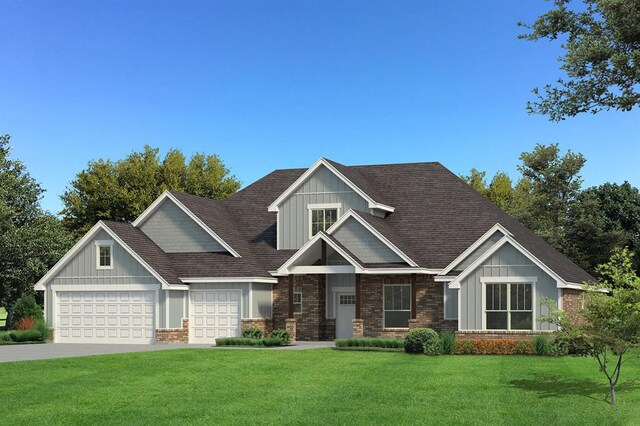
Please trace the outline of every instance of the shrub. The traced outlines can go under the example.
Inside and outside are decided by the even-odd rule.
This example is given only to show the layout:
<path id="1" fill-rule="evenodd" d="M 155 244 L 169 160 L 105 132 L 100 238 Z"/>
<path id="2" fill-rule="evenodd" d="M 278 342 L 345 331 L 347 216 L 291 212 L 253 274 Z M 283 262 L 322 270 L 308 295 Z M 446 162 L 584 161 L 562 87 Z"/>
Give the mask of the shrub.
<path id="1" fill-rule="evenodd" d="M 533 350 L 535 354 L 541 356 L 545 356 L 549 355 L 550 349 L 550 343 L 547 335 L 536 335 L 533 339 Z"/>
<path id="2" fill-rule="evenodd" d="M 475 345 L 474 341 L 470 340 L 461 340 L 457 342 L 455 354 L 474 354 L 475 352 Z"/>
<path id="3" fill-rule="evenodd" d="M 438 334 L 433 329 L 427 328 L 418 328 L 409 331 L 404 340 L 404 348 L 407 353 L 426 353 L 427 351 L 431 352 L 435 350 L 437 354 Z M 432 349 L 435 345 L 436 349 Z"/>
<path id="4" fill-rule="evenodd" d="M 440 352 L 441 354 L 450 355 L 454 353 L 456 348 L 456 334 L 450 331 L 446 331 L 441 334 L 439 340 Z"/>
<path id="5" fill-rule="evenodd" d="M 569 349 L 566 343 L 560 339 L 556 339 L 551 343 L 550 344 L 549 351 L 549 355 L 552 356 L 565 356 L 569 354 Z"/>
<path id="6" fill-rule="evenodd" d="M 16 330 L 30 330 L 35 329 L 36 325 L 36 321 L 33 317 L 27 316 L 29 317 L 24 317 L 19 320 L 14 328 Z"/>
<path id="7" fill-rule="evenodd" d="M 554 341 L 554 345 L 558 345 L 564 348 L 569 355 L 583 356 L 588 355 L 588 348 L 589 346 L 585 340 L 584 336 L 578 334 L 576 335 L 569 335 L 563 334 L 556 337 Z"/>
<path id="8" fill-rule="evenodd" d="M 27 295 L 29 296 L 24 296 L 17 300 L 13 308 L 12 314 L 11 316 L 12 320 L 12 324 L 18 325 L 22 319 L 26 317 L 32 317 L 36 321 L 40 320 L 44 320 L 44 316 L 42 308 L 37 304 L 33 295 Z"/>
<path id="9" fill-rule="evenodd" d="M 244 337 L 232 337 L 228 338 L 220 338 L 216 339 L 216 346 L 256 346 L 261 345 L 261 339 L 257 339 Z"/>
<path id="10" fill-rule="evenodd" d="M 36 330 L 17 330 L 9 332 L 10 339 L 15 342 L 31 342 L 42 341 L 40 333 Z"/>
<path id="11" fill-rule="evenodd" d="M 250 327 L 242 331 L 242 337 L 254 339 L 262 339 L 263 335 L 263 333 L 261 329 L 254 327 Z"/>
<path id="12" fill-rule="evenodd" d="M 36 326 L 35 329 L 40 333 L 41 341 L 47 341 L 49 337 L 49 333 L 50 331 L 47 323 L 43 320 L 36 322 Z"/>
<path id="13" fill-rule="evenodd" d="M 382 348 L 404 348 L 404 339 L 386 338 L 348 338 L 346 339 L 337 339 L 335 342 L 336 347 L 359 347 Z"/>
<path id="14" fill-rule="evenodd" d="M 0 341 L 5 341 L 3 342 L 11 341 L 11 339 L 9 335 L 9 332 L 0 332 Z"/>
<path id="15" fill-rule="evenodd" d="M 263 346 L 281 346 L 282 342 L 280 338 L 276 337 L 269 337 L 262 339 L 261 342 Z"/>
<path id="16" fill-rule="evenodd" d="M 532 344 L 531 340 L 501 339 L 478 339 L 474 341 L 470 340 L 459 340 L 455 352 L 457 354 L 471 354 L 494 355 L 530 354 L 533 354 Z"/>
<path id="17" fill-rule="evenodd" d="M 517 340 L 513 348 L 513 354 L 524 355 L 528 355 L 533 353 L 532 341 L 528 340 Z"/>
<path id="18" fill-rule="evenodd" d="M 281 345 L 289 345 L 291 341 L 291 337 L 289 332 L 287 330 L 281 329 L 276 329 L 271 332 L 270 337 L 279 339 Z"/>

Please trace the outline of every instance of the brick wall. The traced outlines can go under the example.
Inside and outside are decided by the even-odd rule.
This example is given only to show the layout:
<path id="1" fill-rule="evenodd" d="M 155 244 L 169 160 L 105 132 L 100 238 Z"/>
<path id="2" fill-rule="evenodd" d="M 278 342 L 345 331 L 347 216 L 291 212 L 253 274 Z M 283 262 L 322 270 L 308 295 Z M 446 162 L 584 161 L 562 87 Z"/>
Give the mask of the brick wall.
<path id="1" fill-rule="evenodd" d="M 156 343 L 188 343 L 189 327 L 189 322 L 188 318 L 182 318 L 182 328 L 174 328 L 156 329 Z"/>
<path id="2" fill-rule="evenodd" d="M 584 292 L 580 290 L 570 289 L 562 289 L 562 304 L 563 310 L 566 314 L 571 320 L 571 321 L 581 323 L 582 319 L 579 313 L 583 306 L 584 296 Z"/>
<path id="3" fill-rule="evenodd" d="M 273 321 L 270 319 L 242 319 L 242 331 L 249 328 L 257 328 L 262 330 L 264 336 L 268 336 L 273 329 Z"/>
<path id="4" fill-rule="evenodd" d="M 326 320 L 326 282 L 325 275 L 294 275 L 294 292 L 302 292 L 302 312 L 293 314 L 297 322 L 297 340 L 309 341 L 326 340 L 333 340 L 335 332 L 335 322 Z M 277 284 L 273 288 L 273 328 L 285 328 L 285 320 L 288 315 L 288 277 L 280 277 Z"/>

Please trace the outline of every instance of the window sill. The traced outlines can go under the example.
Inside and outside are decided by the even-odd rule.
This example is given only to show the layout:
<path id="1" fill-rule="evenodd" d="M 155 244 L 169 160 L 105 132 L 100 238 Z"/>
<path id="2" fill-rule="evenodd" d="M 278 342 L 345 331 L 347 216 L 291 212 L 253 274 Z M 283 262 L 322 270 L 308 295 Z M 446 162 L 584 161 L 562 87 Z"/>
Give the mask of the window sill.
<path id="1" fill-rule="evenodd" d="M 407 331 L 409 330 L 408 326 L 407 328 L 395 327 L 397 328 L 383 328 L 383 331 Z"/>

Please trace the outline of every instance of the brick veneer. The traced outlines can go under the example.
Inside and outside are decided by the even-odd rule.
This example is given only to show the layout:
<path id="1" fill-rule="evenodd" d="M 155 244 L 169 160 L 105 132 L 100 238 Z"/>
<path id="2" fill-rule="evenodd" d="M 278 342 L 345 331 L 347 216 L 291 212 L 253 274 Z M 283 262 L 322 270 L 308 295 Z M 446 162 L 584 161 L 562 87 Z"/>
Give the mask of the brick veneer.
<path id="1" fill-rule="evenodd" d="M 353 322 L 353 337 L 356 338 L 360 338 L 364 337 L 364 321 L 361 319 L 354 319 Z"/>
<path id="2" fill-rule="evenodd" d="M 294 317 L 297 321 L 296 327 L 297 331 L 297 340 L 307 341 L 328 340 L 333 340 L 335 333 L 335 321 L 326 319 L 326 283 L 325 275 L 294 275 L 294 292 L 302 292 L 302 313 L 294 313 Z M 288 315 L 288 277 L 280 277 L 277 284 L 273 288 L 273 328 L 285 328 L 285 321 Z"/>
<path id="3" fill-rule="evenodd" d="M 161 343 L 184 343 L 188 342 L 189 328 L 189 318 L 182 318 L 182 328 L 174 328 L 156 329 L 156 342 Z"/>
<path id="4" fill-rule="evenodd" d="M 584 291 L 572 289 L 568 289 L 564 288 L 566 289 L 562 289 L 562 307 L 568 318 L 574 322 L 582 323 L 582 318 L 580 314 L 580 310 L 583 309 Z"/>
<path id="5" fill-rule="evenodd" d="M 272 332 L 273 328 L 273 321 L 270 319 L 242 319 L 242 331 L 243 331 L 249 328 L 257 328 L 262 331 L 264 336 L 268 336 Z"/>

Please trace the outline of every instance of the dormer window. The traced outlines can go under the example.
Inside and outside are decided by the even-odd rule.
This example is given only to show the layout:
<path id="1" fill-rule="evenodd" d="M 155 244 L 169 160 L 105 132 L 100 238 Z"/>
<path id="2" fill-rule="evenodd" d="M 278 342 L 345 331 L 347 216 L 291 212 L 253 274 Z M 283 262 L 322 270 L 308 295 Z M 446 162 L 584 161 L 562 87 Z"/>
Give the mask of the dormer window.
<path id="1" fill-rule="evenodd" d="M 327 230 L 337 221 L 340 213 L 341 204 L 337 203 L 331 204 L 309 204 L 308 206 L 309 212 L 310 238 L 317 234 L 318 232 Z"/>
<path id="2" fill-rule="evenodd" d="M 95 241 L 96 249 L 96 265 L 97 269 L 113 269 L 113 241 Z"/>

